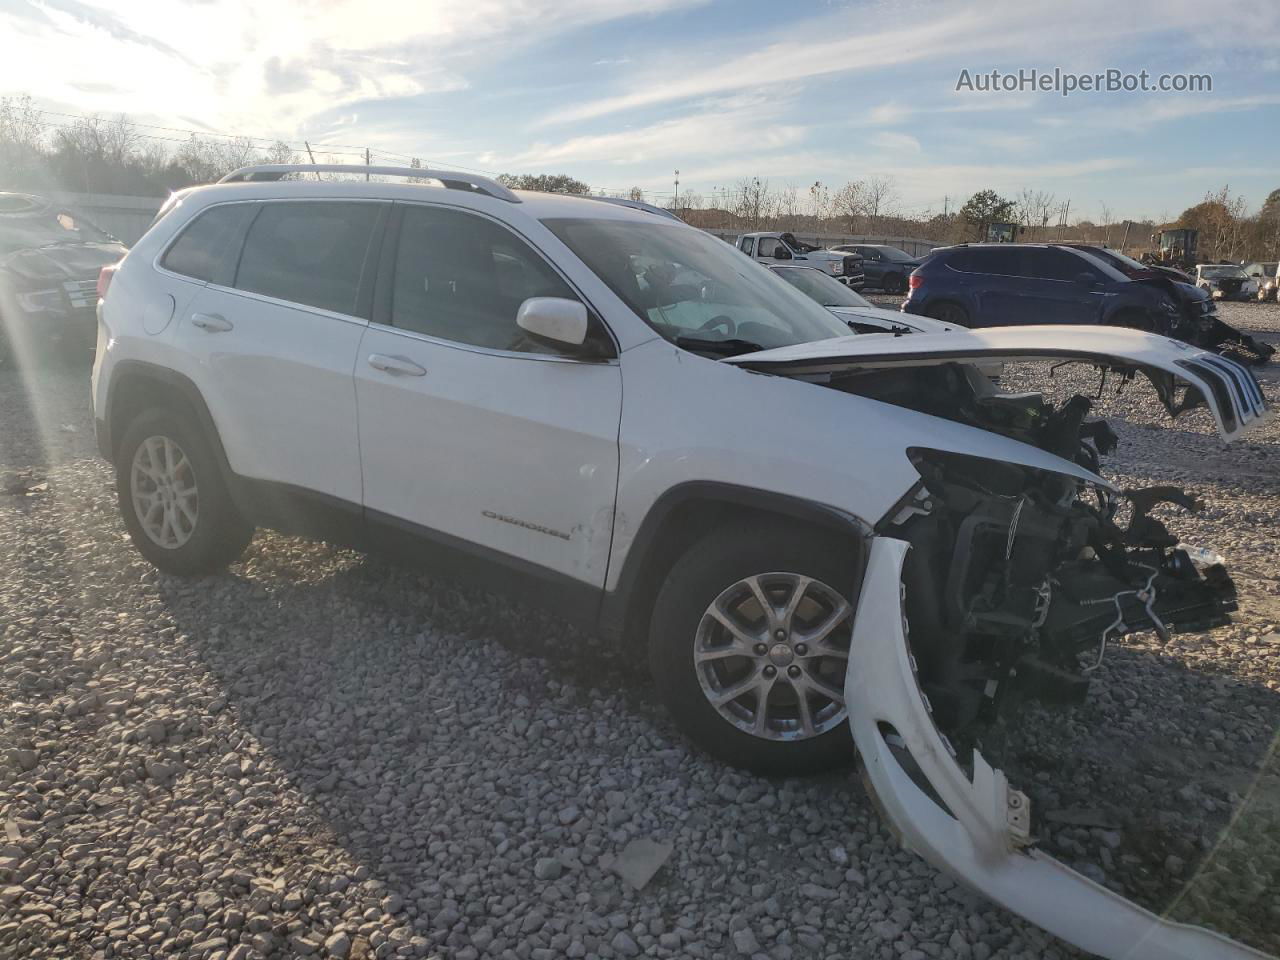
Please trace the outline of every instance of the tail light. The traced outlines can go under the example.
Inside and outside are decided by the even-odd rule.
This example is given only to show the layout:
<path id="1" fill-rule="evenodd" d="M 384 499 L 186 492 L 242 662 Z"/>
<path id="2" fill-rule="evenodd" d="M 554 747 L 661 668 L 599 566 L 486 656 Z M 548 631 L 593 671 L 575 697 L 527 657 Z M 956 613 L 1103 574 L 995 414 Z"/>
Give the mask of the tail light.
<path id="1" fill-rule="evenodd" d="M 923 278 L 913 272 L 909 277 L 908 281 L 909 289 L 917 289 L 922 286 Z"/>
<path id="2" fill-rule="evenodd" d="M 105 297 L 115 272 L 118 268 L 118 264 L 113 264 L 101 268 L 97 281 L 96 289 L 98 298 L 101 299 Z"/>

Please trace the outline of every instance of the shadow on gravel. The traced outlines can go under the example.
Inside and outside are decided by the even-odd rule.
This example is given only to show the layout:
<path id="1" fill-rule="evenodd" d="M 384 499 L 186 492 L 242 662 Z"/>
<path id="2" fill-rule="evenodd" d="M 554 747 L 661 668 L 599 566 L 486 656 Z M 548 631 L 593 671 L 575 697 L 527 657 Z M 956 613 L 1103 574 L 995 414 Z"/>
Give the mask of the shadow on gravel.
<path id="1" fill-rule="evenodd" d="M 492 888 L 476 872 L 516 869 L 509 861 L 530 855 L 529 809 L 541 809 L 538 841 L 596 858 L 604 838 L 563 810 L 599 783 L 686 776 L 702 761 L 680 744 L 655 698 L 639 657 L 632 658 L 539 612 L 382 560 L 272 537 L 269 548 L 253 547 L 244 573 L 189 583 L 160 577 L 159 589 L 170 614 L 222 683 L 241 720 L 307 796 L 323 830 L 404 897 L 423 899 L 432 937 L 445 937 L 437 917 L 482 910 L 477 895 Z M 1280 950 L 1280 918 L 1270 881 L 1280 873 L 1280 776 L 1271 739 L 1280 726 L 1280 693 L 1188 667 L 1155 646 L 1114 646 L 1085 707 L 1064 715 L 1029 706 L 982 734 L 982 750 L 1033 800 L 1040 840 L 1051 853 L 1155 911 L 1214 928 L 1273 952 Z M 868 805 L 845 773 L 796 787 L 813 802 L 842 803 L 841 816 Z M 621 893 L 614 887 L 593 891 L 592 909 L 616 909 Z M 227 617 L 209 623 L 210 590 Z M 689 822 L 710 827 L 715 820 L 699 807 Z M 459 875 L 449 871 L 453 861 L 470 865 Z"/>
<path id="2" fill-rule="evenodd" d="M 259 541 L 230 575 L 188 582 L 159 576 L 155 585 L 180 634 L 216 676 L 239 720 L 305 796 L 316 822 L 303 828 L 331 837 L 394 893 L 421 907 L 414 928 L 437 944 L 465 945 L 456 923 L 469 917 L 471 928 L 500 919 L 505 910 L 540 908 L 560 917 L 617 912 L 635 896 L 607 871 L 591 884 L 583 873 L 573 901 L 560 886 L 534 882 L 533 861 L 557 850 L 568 865 L 601 865 L 638 830 L 623 825 L 639 815 L 645 836 L 683 827 L 717 837 L 724 825 L 714 813 L 726 803 L 749 804 L 766 792 L 767 784 L 727 770 L 707 776 L 711 764 L 682 745 L 657 701 L 641 662 L 548 616 L 390 562 L 270 535 Z M 847 772 L 794 785 L 806 812 L 817 803 L 836 813 L 809 842 L 856 844 L 870 813 L 857 782 Z M 730 846 L 754 843 L 751 866 L 797 876 L 795 885 L 822 874 L 822 864 L 788 862 L 786 831 L 776 840 L 764 833 L 765 821 L 722 841 Z M 674 868 L 645 888 L 645 897 L 663 897 L 666 886 L 687 902 L 691 876 L 674 879 Z M 642 796 L 641 783 L 653 799 L 625 816 L 608 792 Z M 696 896 L 709 896 L 744 869 L 736 859 L 714 865 L 718 885 Z M 843 882 L 844 870 L 827 863 L 832 888 Z"/>

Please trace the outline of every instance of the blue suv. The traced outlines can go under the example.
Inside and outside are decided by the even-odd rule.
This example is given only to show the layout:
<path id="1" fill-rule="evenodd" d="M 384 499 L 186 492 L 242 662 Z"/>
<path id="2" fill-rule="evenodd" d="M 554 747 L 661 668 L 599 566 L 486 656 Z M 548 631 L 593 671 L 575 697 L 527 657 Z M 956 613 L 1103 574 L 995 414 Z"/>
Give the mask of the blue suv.
<path id="1" fill-rule="evenodd" d="M 1054 323 L 1119 325 L 1177 336 L 1185 322 L 1179 303 L 1160 285 L 1131 278 L 1104 261 L 1075 249 L 1055 245 L 995 243 L 962 245 L 937 249 L 910 275 L 908 296 L 902 306 L 904 312 L 931 317 L 947 323 L 969 327 Z"/>

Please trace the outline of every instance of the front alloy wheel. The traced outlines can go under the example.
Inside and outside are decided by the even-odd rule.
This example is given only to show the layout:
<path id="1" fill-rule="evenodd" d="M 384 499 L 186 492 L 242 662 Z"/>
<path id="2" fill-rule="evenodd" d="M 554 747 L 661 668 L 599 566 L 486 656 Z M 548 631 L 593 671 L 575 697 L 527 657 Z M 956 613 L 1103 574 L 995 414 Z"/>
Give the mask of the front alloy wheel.
<path id="1" fill-rule="evenodd" d="M 654 602 L 649 628 L 649 660 L 656 688 L 681 731 L 704 751 L 728 763 L 768 775 L 807 775 L 852 763 L 854 754 L 844 697 L 856 592 L 865 546 L 858 537 L 811 528 L 781 519 L 752 518 L 705 535 L 672 564 Z"/>
<path id="2" fill-rule="evenodd" d="M 775 572 L 746 577 L 727 588 L 706 608 L 695 635 L 693 657 L 703 694 L 723 719 L 744 732 L 764 740 L 794 741 L 814 738 L 846 722 L 843 686 L 849 651 L 851 606 L 839 593 L 821 581 L 795 573 Z"/>

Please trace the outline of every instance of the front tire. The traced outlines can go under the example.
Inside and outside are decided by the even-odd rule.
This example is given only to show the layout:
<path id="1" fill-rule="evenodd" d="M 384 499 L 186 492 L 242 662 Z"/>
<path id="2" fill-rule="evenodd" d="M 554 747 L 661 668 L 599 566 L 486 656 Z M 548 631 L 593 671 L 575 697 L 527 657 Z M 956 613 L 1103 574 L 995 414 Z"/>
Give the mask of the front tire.
<path id="1" fill-rule="evenodd" d="M 702 750 L 735 766 L 770 776 L 808 775 L 851 763 L 854 752 L 843 695 L 854 608 L 853 596 L 861 561 L 861 544 L 822 533 L 803 535 L 780 523 L 762 523 L 752 528 L 716 533 L 695 544 L 673 566 L 656 599 L 649 639 L 649 661 L 658 690 L 679 727 Z"/>
<path id="2" fill-rule="evenodd" d="M 122 518 L 137 549 L 153 564 L 166 573 L 188 576 L 217 572 L 239 557 L 253 536 L 253 526 L 240 515 L 228 491 L 209 441 L 187 417 L 157 410 L 145 412 L 130 423 L 116 453 L 117 495 Z"/>

